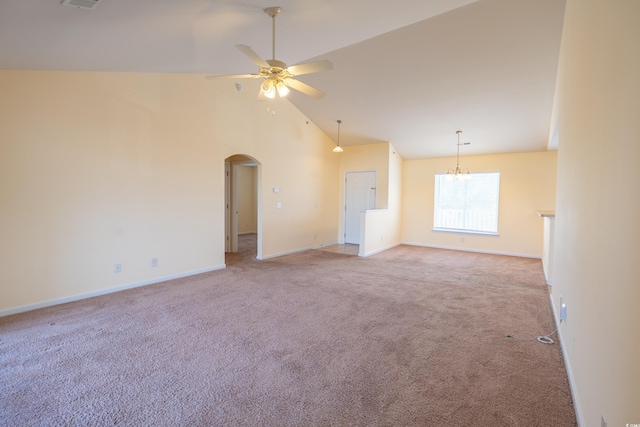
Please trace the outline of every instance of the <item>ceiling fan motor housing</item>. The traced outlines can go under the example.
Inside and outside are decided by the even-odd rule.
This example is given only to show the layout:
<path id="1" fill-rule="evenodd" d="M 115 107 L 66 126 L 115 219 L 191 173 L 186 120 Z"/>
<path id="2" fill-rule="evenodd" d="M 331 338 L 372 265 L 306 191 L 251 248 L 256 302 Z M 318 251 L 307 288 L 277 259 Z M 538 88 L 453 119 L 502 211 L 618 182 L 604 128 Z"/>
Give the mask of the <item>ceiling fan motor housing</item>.
<path id="1" fill-rule="evenodd" d="M 270 65 L 272 70 L 277 71 L 279 71 L 287 69 L 287 65 L 283 62 L 278 60 L 272 59 L 266 60 L 266 62 Z"/>

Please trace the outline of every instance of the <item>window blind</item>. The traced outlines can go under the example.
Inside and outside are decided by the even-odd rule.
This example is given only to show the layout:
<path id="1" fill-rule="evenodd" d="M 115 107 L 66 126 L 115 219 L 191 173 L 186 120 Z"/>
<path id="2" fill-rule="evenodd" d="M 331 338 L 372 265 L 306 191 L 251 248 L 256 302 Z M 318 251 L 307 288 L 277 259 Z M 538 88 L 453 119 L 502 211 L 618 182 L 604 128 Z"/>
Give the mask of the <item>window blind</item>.
<path id="1" fill-rule="evenodd" d="M 490 234 L 498 234 L 498 212 L 500 173 L 495 171 L 490 173 L 473 173 L 469 179 L 456 179 L 444 174 L 435 174 L 434 211 L 434 230 L 451 231 Z"/>

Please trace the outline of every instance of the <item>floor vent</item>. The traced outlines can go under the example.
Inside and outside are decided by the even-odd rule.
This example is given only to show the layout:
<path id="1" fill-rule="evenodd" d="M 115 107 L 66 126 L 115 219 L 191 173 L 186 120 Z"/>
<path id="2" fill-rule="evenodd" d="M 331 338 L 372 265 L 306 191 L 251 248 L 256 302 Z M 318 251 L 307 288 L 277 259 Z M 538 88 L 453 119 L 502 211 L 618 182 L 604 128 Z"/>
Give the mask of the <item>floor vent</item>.
<path id="1" fill-rule="evenodd" d="M 96 9 L 99 4 L 102 0 L 63 0 L 61 4 L 78 8 L 87 9 Z"/>

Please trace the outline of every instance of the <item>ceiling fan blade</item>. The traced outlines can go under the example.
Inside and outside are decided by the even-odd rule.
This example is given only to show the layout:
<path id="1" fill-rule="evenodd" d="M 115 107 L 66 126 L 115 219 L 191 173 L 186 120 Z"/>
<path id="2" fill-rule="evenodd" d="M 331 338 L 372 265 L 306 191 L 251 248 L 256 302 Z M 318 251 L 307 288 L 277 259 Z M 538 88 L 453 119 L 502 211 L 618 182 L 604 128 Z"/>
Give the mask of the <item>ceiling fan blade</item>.
<path id="1" fill-rule="evenodd" d="M 211 79 L 226 78 L 230 79 L 233 78 L 237 79 L 252 78 L 257 78 L 262 77 L 261 75 L 257 74 L 233 74 L 229 75 L 211 75 L 205 76 L 205 79 Z"/>
<path id="2" fill-rule="evenodd" d="M 333 65 L 330 61 L 326 60 L 317 61 L 308 63 L 304 63 L 296 65 L 291 66 L 287 69 L 291 74 L 296 75 L 301 75 L 325 71 L 333 69 Z"/>
<path id="3" fill-rule="evenodd" d="M 288 78 L 283 81 L 285 85 L 286 85 L 304 94 L 315 98 L 320 99 L 324 97 L 324 93 L 323 92 L 308 85 L 298 80 L 292 78 Z"/>
<path id="4" fill-rule="evenodd" d="M 248 46 L 239 44 L 234 46 L 238 49 L 243 53 L 253 62 L 260 67 L 265 68 L 270 68 L 270 65 Z"/>

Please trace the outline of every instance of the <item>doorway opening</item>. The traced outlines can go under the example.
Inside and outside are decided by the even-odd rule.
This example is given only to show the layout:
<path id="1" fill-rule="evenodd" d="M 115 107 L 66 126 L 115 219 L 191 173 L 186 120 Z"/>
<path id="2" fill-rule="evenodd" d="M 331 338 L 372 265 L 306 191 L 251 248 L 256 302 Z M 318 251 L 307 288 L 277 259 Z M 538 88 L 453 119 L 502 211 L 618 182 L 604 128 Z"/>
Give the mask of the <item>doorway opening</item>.
<path id="1" fill-rule="evenodd" d="M 262 236 L 260 195 L 261 165 L 255 158 L 246 155 L 238 154 L 225 158 L 225 245 L 226 263 L 237 258 L 239 254 L 245 257 L 262 259 Z"/>

